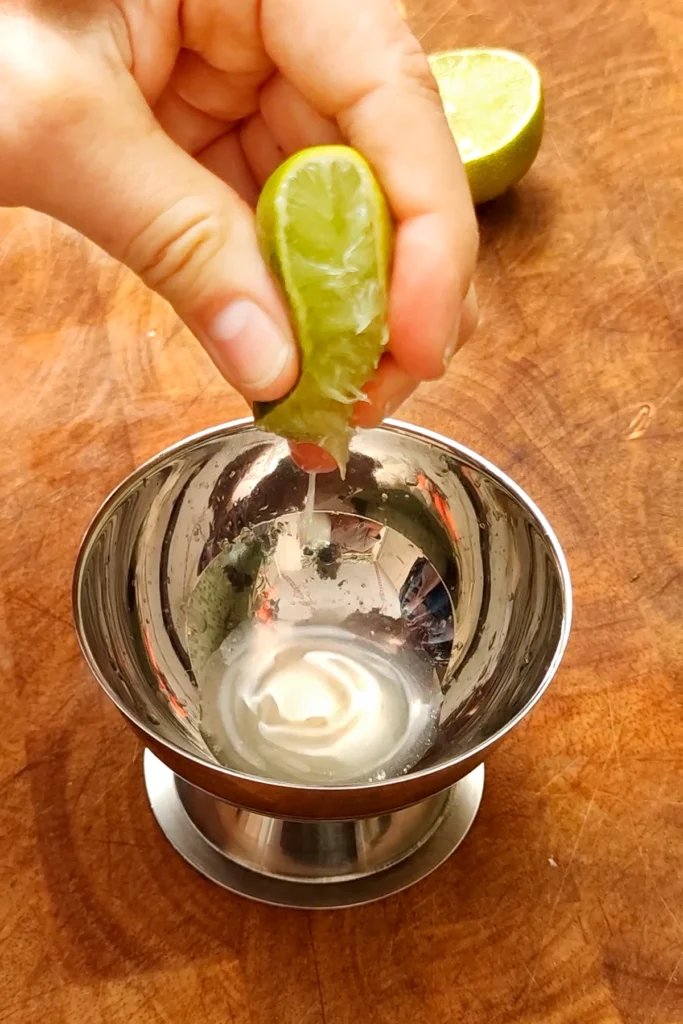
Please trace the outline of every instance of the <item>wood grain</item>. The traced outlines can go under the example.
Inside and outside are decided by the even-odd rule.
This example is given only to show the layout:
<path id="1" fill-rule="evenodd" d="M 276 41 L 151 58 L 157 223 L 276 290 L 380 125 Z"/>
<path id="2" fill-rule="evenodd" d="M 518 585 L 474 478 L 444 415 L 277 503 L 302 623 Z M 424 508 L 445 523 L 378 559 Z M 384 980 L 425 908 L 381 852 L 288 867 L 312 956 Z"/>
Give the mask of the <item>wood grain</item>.
<path id="1" fill-rule="evenodd" d="M 70 575 L 81 533 L 99 501 L 122 476 L 161 446 L 244 410 L 167 307 L 82 239 L 30 211 L 0 211 L 1 378 L 0 663 L 4 712 L 0 739 L 1 1023 L 108 1024 L 175 1022 L 218 1024 L 678 1024 L 683 1021 L 683 884 L 680 867 L 683 734 L 680 699 L 683 658 L 683 331 L 683 9 L 677 0 L 459 0 L 412 0 L 407 13 L 429 49 L 482 42 L 523 49 L 540 64 L 547 90 L 548 134 L 536 167 L 519 189 L 482 211 L 481 330 L 444 381 L 423 389 L 405 408 L 404 417 L 449 434 L 500 464 L 540 502 L 566 547 L 575 585 L 576 624 L 563 671 L 538 709 L 490 759 L 483 808 L 470 838 L 447 865 L 423 884 L 382 904 L 354 911 L 310 915 L 255 906 L 215 889 L 192 872 L 162 840 L 145 802 L 137 743 L 95 686 L 78 654 L 70 623 Z"/>

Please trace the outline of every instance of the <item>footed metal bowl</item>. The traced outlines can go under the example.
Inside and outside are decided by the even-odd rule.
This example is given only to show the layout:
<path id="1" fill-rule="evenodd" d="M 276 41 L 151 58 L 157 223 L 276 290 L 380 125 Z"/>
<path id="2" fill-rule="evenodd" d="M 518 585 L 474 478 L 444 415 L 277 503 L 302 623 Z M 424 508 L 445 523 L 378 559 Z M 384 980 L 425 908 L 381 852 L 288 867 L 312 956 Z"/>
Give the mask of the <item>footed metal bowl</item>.
<path id="1" fill-rule="evenodd" d="M 571 589 L 565 558 L 549 525 L 529 498 L 492 464 L 442 436 L 394 421 L 355 436 L 345 480 L 336 473 L 318 476 L 314 507 L 329 514 L 332 573 L 314 602 L 301 590 L 306 566 L 298 527 L 309 479 L 291 460 L 286 443 L 243 420 L 205 431 L 164 450 L 128 477 L 104 502 L 84 538 L 75 570 L 73 597 L 76 628 L 84 656 L 97 680 L 147 747 L 146 780 L 154 812 L 174 846 L 210 878 L 247 895 L 289 905 L 326 906 L 362 902 L 400 889 L 433 869 L 461 840 L 475 816 L 481 794 L 484 758 L 531 709 L 555 675 L 567 642 L 571 616 Z M 196 665 L 220 644 L 230 612 L 198 627 L 192 599 L 198 580 L 247 528 L 261 535 L 284 517 L 294 547 L 295 583 L 284 566 L 267 561 L 255 570 L 279 595 L 279 614 L 299 619 L 313 603 L 328 603 L 353 631 L 378 616 L 392 635 L 433 661 L 444 695 L 436 740 L 417 765 L 403 776 L 355 785 L 302 785 L 245 774 L 218 764 L 202 735 Z M 235 599 L 234 572 L 223 601 Z"/>

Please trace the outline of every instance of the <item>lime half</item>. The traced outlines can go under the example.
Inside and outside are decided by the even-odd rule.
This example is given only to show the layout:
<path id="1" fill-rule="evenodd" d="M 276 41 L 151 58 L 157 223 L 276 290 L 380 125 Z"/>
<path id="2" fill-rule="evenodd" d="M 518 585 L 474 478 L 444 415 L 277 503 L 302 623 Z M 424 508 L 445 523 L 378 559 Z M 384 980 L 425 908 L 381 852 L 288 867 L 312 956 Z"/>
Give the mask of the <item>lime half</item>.
<path id="1" fill-rule="evenodd" d="M 266 182 L 256 210 L 257 226 L 264 255 L 286 296 L 300 348 L 301 372 L 296 386 L 284 399 L 255 406 L 255 421 L 264 428 L 296 442 L 317 444 L 329 452 L 344 472 L 352 430 L 350 422 L 355 403 L 363 397 L 362 389 L 372 376 L 388 340 L 388 296 L 392 225 L 387 203 L 368 164 L 354 149 L 343 146 L 322 146 L 303 150 L 285 161 Z"/>
<path id="2" fill-rule="evenodd" d="M 508 50 L 476 48 L 455 50 L 432 54 L 429 60 L 438 85 L 448 122 L 459 148 L 475 203 L 483 203 L 500 195 L 522 178 L 530 168 L 538 152 L 542 138 L 544 114 L 542 86 L 538 70 L 526 57 Z"/>

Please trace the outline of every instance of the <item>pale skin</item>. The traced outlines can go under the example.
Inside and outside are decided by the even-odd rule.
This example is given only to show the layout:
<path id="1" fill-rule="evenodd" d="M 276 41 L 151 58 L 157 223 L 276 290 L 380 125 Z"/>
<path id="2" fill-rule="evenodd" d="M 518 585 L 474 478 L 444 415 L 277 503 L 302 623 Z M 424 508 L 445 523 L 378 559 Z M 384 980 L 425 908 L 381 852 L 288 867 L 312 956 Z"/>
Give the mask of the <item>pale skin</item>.
<path id="1" fill-rule="evenodd" d="M 477 228 L 465 176 L 424 53 L 391 0 L 0 0 L 0 205 L 26 205 L 50 214 L 74 227 L 131 268 L 170 303 L 207 350 L 222 375 L 250 401 L 280 398 L 297 381 L 298 354 L 285 306 L 259 254 L 252 211 L 264 180 L 286 156 L 309 145 L 342 141 L 356 147 L 371 164 L 387 196 L 397 225 L 390 297 L 390 345 L 367 392 L 372 402 L 357 406 L 356 422 L 369 427 L 395 411 L 420 381 L 441 377 L 454 352 L 473 332 L 478 315 L 472 280 L 477 249 Z"/>

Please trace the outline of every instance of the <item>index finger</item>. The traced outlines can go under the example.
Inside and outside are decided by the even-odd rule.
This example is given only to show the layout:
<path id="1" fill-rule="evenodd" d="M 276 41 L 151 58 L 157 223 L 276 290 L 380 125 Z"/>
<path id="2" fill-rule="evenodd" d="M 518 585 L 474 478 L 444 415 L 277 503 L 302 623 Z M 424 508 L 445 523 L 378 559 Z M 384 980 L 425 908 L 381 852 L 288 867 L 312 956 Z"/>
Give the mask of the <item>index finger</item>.
<path id="1" fill-rule="evenodd" d="M 425 54 L 390 0 L 265 0 L 262 9 L 262 28 L 265 45 L 273 60 L 313 106 L 326 116 L 336 119 L 348 141 L 369 160 L 383 188 L 397 223 L 390 303 L 391 351 L 399 367 L 418 380 L 441 376 L 456 344 L 462 303 L 472 279 L 478 244 L 476 221 L 465 174 Z"/>

